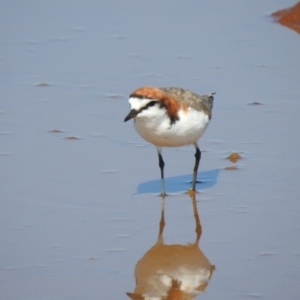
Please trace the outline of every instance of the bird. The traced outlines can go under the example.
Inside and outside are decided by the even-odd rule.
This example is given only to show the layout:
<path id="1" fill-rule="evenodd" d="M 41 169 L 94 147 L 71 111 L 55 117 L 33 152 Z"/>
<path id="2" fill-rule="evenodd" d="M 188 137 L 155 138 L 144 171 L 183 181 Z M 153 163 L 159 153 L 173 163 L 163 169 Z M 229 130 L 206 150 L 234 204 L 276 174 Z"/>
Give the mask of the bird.
<path id="1" fill-rule="evenodd" d="M 198 145 L 198 141 L 206 130 L 211 119 L 214 97 L 214 93 L 201 96 L 187 89 L 175 87 L 162 87 L 142 86 L 133 91 L 130 95 L 128 101 L 130 105 L 130 111 L 123 121 L 126 122 L 131 119 L 134 119 L 134 126 L 139 135 L 145 140 L 155 146 L 157 150 L 161 179 L 161 195 L 165 196 L 164 169 L 165 164 L 162 155 L 162 147 L 179 147 L 187 145 L 194 145 L 195 149 L 195 162 L 192 183 L 190 190 L 195 193 L 198 169 L 201 157 L 201 151 Z"/>

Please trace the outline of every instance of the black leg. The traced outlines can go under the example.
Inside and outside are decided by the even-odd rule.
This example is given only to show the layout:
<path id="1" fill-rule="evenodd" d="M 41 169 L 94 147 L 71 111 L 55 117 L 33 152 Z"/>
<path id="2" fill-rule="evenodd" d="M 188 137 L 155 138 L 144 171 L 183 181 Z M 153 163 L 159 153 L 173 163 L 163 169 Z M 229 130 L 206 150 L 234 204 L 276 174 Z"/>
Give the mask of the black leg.
<path id="1" fill-rule="evenodd" d="M 158 150 L 159 165 L 161 172 L 161 195 L 164 196 L 165 196 L 164 179 L 164 165 L 165 165 L 161 154 L 161 150 L 158 149 L 157 152 Z"/>
<path id="2" fill-rule="evenodd" d="M 197 178 L 197 175 L 199 164 L 201 157 L 201 152 L 197 144 L 195 143 L 194 145 L 196 149 L 195 158 L 195 164 L 193 172 L 193 179 L 192 183 L 191 190 L 195 191 L 195 187 Z"/>

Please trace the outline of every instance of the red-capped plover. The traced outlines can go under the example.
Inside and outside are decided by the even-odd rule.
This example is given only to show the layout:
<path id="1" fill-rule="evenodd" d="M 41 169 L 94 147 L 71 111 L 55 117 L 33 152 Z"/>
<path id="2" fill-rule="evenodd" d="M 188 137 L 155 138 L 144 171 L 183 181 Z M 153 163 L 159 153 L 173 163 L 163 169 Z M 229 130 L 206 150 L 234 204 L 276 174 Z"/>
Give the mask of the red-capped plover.
<path id="1" fill-rule="evenodd" d="M 197 142 L 204 133 L 212 116 L 213 98 L 214 93 L 207 95 L 200 96 L 186 89 L 171 87 L 158 88 L 145 86 L 137 89 L 130 94 L 129 99 L 131 110 L 124 120 L 124 122 L 134 118 L 134 125 L 136 130 L 142 138 L 156 146 L 159 160 L 159 165 L 161 172 L 161 194 L 165 196 L 164 177 L 164 162 L 162 156 L 162 147 L 178 147 L 191 144 L 195 146 L 196 151 L 191 190 L 195 191 L 196 180 L 198 168 L 201 156 L 201 152 Z"/>

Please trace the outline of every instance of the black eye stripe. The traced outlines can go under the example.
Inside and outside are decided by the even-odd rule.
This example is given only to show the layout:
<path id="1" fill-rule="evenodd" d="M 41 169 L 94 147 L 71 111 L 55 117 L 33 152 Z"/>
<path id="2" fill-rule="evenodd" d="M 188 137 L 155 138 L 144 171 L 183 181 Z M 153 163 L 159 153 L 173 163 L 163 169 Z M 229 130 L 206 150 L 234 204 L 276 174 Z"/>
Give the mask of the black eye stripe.
<path id="1" fill-rule="evenodd" d="M 155 104 L 159 102 L 157 101 L 152 101 L 150 102 L 143 107 L 139 109 L 137 114 L 138 114 L 144 110 L 148 109 L 148 108 L 157 105 Z"/>
<path id="2" fill-rule="evenodd" d="M 152 101 L 148 103 L 147 106 L 148 107 L 152 107 L 153 106 L 158 102 L 156 101 Z"/>

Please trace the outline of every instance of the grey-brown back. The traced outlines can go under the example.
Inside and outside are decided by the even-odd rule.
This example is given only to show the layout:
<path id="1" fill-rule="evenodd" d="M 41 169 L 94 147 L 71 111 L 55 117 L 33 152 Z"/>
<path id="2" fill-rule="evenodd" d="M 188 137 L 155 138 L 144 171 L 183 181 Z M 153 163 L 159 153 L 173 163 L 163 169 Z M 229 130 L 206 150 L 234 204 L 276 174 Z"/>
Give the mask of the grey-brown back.
<path id="1" fill-rule="evenodd" d="M 211 119 L 213 104 L 213 99 L 214 101 L 213 95 L 216 93 L 213 93 L 209 95 L 203 95 L 201 96 L 194 93 L 186 89 L 179 88 L 175 87 L 161 87 L 163 88 L 158 88 L 162 91 L 171 95 L 179 101 L 184 103 L 198 111 L 202 111 L 208 115 L 210 120 Z"/>

